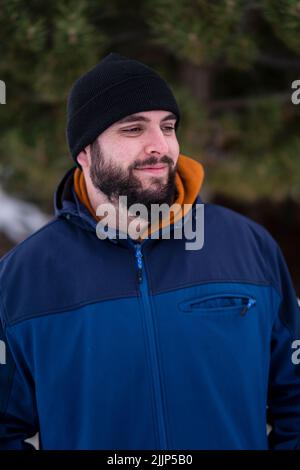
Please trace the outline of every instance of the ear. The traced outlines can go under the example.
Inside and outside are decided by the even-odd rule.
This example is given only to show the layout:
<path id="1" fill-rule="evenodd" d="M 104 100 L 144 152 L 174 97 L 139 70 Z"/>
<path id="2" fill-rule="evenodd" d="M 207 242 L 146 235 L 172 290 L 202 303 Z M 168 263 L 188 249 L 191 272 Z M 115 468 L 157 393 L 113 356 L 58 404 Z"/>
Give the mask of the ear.
<path id="1" fill-rule="evenodd" d="M 88 149 L 87 147 L 81 151 L 77 156 L 77 161 L 81 166 L 83 168 L 88 168 L 90 163 L 89 160 L 89 156 Z"/>

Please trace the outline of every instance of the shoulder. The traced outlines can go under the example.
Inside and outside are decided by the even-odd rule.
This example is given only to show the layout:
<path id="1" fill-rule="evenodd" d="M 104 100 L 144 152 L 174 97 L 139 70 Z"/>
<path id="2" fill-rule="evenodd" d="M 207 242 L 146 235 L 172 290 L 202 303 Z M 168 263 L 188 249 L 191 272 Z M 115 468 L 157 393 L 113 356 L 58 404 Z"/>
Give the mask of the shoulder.
<path id="1" fill-rule="evenodd" d="M 205 205 L 206 214 L 207 234 L 211 237 L 215 237 L 217 243 L 230 248 L 232 253 L 236 254 L 248 260 L 249 265 L 255 262 L 261 264 L 266 276 L 275 287 L 279 286 L 280 272 L 283 265 L 286 265 L 282 252 L 277 242 L 266 228 L 248 217 L 228 208 L 219 205 L 211 204 Z"/>
<path id="2" fill-rule="evenodd" d="M 42 227 L 24 240 L 18 244 L 4 255 L 0 260 L 0 276 L 1 274 L 1 268 L 3 269 L 4 266 L 13 262 L 20 260 L 20 262 L 24 261 L 30 257 L 33 253 L 39 257 L 44 250 L 46 246 L 49 247 L 54 238 L 57 239 L 58 234 L 63 228 L 66 224 L 63 220 L 55 218 Z"/>
<path id="3" fill-rule="evenodd" d="M 24 285 L 24 278 L 27 284 L 29 278 L 37 283 L 45 271 L 50 270 L 55 265 L 57 260 L 62 259 L 68 246 L 72 245 L 72 240 L 75 238 L 73 233 L 74 231 L 73 224 L 68 223 L 65 219 L 55 218 L 41 228 L 16 246 L 3 256 L 0 262 L 0 292 L 10 291 Z"/>
<path id="4" fill-rule="evenodd" d="M 65 291 L 69 289 L 72 298 L 72 286 L 73 280 L 71 273 L 78 273 L 75 267 L 78 248 L 78 227 L 63 218 L 55 218 L 11 250 L 0 261 L 0 306 L 6 317 L 6 322 L 11 322 L 38 312 L 44 312 L 51 308 L 55 310 L 65 297 Z M 58 292 L 62 293 L 58 300 Z M 80 242 L 84 239 L 84 232 Z M 62 284 L 65 289 L 61 289 Z"/>
<path id="5" fill-rule="evenodd" d="M 233 235 L 236 233 L 240 235 L 243 234 L 254 237 L 259 241 L 269 244 L 274 247 L 278 244 L 276 242 L 268 230 L 262 225 L 244 215 L 226 207 L 219 205 L 209 203 L 205 205 L 206 223 L 210 224 L 214 229 L 218 228 L 220 230 L 225 231 L 227 235 L 231 233 Z"/>

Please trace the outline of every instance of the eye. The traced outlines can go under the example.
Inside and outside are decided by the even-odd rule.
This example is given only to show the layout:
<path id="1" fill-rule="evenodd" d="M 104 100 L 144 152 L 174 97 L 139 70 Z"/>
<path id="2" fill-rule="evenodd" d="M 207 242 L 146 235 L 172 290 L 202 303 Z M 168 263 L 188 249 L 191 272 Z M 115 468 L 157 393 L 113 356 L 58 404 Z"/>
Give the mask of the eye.
<path id="1" fill-rule="evenodd" d="M 142 129 L 139 127 L 133 127 L 135 128 L 126 129 L 122 129 L 122 132 L 127 133 L 136 133 L 141 131 Z"/>
<path id="2" fill-rule="evenodd" d="M 166 132 L 170 132 L 170 133 L 175 130 L 175 127 L 173 126 L 164 126 L 163 128 Z"/>

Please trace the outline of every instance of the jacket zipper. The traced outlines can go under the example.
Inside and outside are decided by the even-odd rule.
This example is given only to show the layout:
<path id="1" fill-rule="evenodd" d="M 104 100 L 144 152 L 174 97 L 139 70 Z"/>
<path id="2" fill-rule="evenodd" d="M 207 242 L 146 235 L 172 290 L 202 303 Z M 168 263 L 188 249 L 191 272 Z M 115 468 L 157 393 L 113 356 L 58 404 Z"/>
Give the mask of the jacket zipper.
<path id="1" fill-rule="evenodd" d="M 142 260 L 143 256 L 141 249 L 141 245 L 137 243 L 138 244 L 134 244 L 136 261 L 137 263 L 137 275 L 145 317 L 145 322 L 148 336 L 150 357 L 156 406 L 160 449 L 165 450 L 167 449 L 166 428 L 163 408 L 163 404 L 161 388 L 161 381 L 159 373 L 158 357 L 155 336 L 153 321 L 153 316 L 149 297 L 148 284 L 144 265 Z"/>

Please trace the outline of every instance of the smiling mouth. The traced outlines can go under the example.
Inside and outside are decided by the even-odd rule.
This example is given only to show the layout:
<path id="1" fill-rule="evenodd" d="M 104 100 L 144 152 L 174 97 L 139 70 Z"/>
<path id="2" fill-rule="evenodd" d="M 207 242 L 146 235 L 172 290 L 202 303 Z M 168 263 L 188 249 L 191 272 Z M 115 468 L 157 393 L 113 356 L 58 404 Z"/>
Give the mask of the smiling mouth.
<path id="1" fill-rule="evenodd" d="M 154 174 L 156 174 L 164 172 L 168 167 L 166 166 L 152 166 L 154 167 L 149 166 L 149 167 L 138 168 L 134 169 L 138 171 L 148 172 Z"/>

